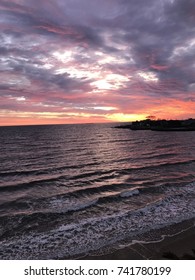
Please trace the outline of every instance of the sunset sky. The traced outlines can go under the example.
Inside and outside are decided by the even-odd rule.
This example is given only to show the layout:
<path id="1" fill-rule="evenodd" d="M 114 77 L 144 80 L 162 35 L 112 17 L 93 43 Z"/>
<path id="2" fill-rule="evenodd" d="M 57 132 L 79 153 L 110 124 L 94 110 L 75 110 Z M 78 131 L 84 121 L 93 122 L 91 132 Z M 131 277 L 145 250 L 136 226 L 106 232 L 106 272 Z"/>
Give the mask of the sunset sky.
<path id="1" fill-rule="evenodd" d="M 186 119 L 195 116 L 195 0 L 11 0 L 0 1 L 0 125 L 103 122 L 140 120 L 152 114 L 158 118 Z"/>

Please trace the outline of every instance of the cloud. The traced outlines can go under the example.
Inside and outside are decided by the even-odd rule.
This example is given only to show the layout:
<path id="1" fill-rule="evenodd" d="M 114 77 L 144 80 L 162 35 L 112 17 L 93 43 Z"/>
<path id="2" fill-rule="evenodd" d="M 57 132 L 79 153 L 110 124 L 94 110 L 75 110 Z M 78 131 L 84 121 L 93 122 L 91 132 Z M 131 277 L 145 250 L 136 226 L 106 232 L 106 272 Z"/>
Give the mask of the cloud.
<path id="1" fill-rule="evenodd" d="M 149 0 L 110 0 L 106 1 L 74 0 L 61 1 L 27 0 L 4 1 L 0 0 L 0 28 L 1 32 L 0 61 L 0 71 L 3 82 L 0 87 L 0 110 L 8 110 L 26 112 L 57 112 L 65 114 L 73 112 L 75 121 L 76 113 L 83 117 L 80 112 L 94 116 L 99 115 L 101 120 L 112 114 L 149 114 L 156 111 L 160 114 L 169 102 L 175 116 L 179 117 L 182 107 L 187 111 L 181 116 L 194 116 L 193 104 L 194 100 L 195 68 L 194 54 L 195 50 L 194 24 L 195 20 L 195 2 L 190 0 L 167 0 L 163 1 Z M 174 106 L 174 102 L 179 105 L 178 114 Z M 190 110 L 186 110 L 186 104 L 189 105 Z M 104 108 L 115 108 L 108 111 Z M 171 113 L 171 108 L 167 114 Z"/>

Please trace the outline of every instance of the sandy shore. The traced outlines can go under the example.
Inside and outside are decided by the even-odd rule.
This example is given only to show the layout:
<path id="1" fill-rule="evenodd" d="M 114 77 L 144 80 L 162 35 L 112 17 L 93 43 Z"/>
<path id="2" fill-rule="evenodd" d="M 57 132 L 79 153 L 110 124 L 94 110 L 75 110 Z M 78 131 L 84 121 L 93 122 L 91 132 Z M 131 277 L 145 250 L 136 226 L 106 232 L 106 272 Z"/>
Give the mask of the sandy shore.
<path id="1" fill-rule="evenodd" d="M 92 259 L 121 260 L 134 260 L 149 259 L 153 260 L 168 259 L 195 259 L 195 220 L 193 219 L 187 221 L 172 225 L 159 230 L 154 230 L 146 233 L 137 239 L 133 241 L 128 245 L 120 246 L 124 248 L 116 249 L 110 253 L 104 253 L 102 254 L 98 251 L 90 254 L 82 258 L 86 260 Z M 145 241 L 139 241 L 143 239 Z"/>

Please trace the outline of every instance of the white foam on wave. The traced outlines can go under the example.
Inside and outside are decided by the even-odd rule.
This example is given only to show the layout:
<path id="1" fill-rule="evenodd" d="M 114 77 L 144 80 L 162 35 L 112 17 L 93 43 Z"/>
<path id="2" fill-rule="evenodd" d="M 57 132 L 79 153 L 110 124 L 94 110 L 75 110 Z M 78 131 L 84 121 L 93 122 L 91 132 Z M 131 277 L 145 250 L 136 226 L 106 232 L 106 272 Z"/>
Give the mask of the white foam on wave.
<path id="1" fill-rule="evenodd" d="M 130 197 L 134 195 L 137 195 L 141 192 L 137 189 L 132 189 L 130 190 L 125 191 L 105 192 L 99 193 L 98 196 L 96 194 L 90 196 L 90 201 L 88 196 L 86 197 L 74 197 L 73 195 L 57 197 L 53 197 L 42 202 L 42 204 L 37 205 L 34 207 L 36 210 L 36 206 L 38 211 L 42 210 L 42 212 L 57 213 L 66 213 L 72 211 L 76 211 L 91 207 L 92 206 L 98 205 L 98 203 L 101 199 L 112 198 L 118 198 L 116 197 L 126 198 Z"/>
<path id="2" fill-rule="evenodd" d="M 134 195 L 138 195 L 139 194 L 139 190 L 137 189 L 132 189 L 134 190 L 126 191 L 125 191 L 121 193 L 120 194 L 121 197 L 130 197 Z"/>
<path id="3" fill-rule="evenodd" d="M 88 218 L 79 222 L 66 225 L 62 225 L 43 233 L 33 233 L 11 238 L 0 242 L 0 252 L 1 258 L 10 259 L 49 259 L 66 257 L 69 258 L 77 254 L 86 253 L 123 240 L 128 237 L 134 239 L 138 234 L 146 232 L 152 229 L 157 229 L 195 217 L 195 182 L 183 187 L 171 188 L 165 189 L 165 197 L 159 200 L 134 211 L 126 211 L 120 212 L 120 210 L 115 214 L 102 217 L 92 218 Z"/>
<path id="4" fill-rule="evenodd" d="M 56 199 L 51 199 L 49 202 L 51 206 L 52 207 L 48 209 L 49 212 L 58 213 L 58 212 L 62 213 L 62 212 L 64 213 L 72 211 L 76 211 L 84 209 L 94 205 L 98 202 L 98 197 L 97 199 L 93 199 L 89 201 L 88 199 L 83 199 L 83 201 L 79 201 L 81 200 L 75 198 L 74 201 L 71 197 L 71 201 L 69 198 L 68 200 L 63 198 L 59 199 L 55 198 Z"/>
<path id="5" fill-rule="evenodd" d="M 98 202 L 99 199 L 95 199 L 91 201 L 87 201 L 83 203 L 79 204 L 75 206 L 70 207 L 68 210 L 69 211 L 75 211 L 84 209 L 94 205 Z"/>

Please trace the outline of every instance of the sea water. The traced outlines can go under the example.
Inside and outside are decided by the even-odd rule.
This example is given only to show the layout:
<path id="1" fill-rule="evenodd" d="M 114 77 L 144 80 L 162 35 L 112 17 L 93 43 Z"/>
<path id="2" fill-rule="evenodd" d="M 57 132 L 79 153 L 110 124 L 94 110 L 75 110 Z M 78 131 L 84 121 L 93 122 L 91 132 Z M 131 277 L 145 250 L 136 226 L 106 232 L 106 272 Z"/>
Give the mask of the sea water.
<path id="1" fill-rule="evenodd" d="M 159 229 L 172 224 L 187 220 L 195 216 L 195 131 L 181 132 L 133 131 L 126 129 L 116 129 L 114 124 L 85 124 L 81 125 L 61 125 L 0 127 L 0 259 L 45 259 L 72 258 L 105 248 L 120 245 L 125 239 L 132 240 L 137 236 L 153 229 Z"/>

